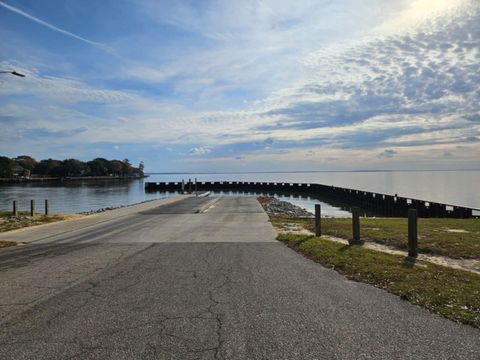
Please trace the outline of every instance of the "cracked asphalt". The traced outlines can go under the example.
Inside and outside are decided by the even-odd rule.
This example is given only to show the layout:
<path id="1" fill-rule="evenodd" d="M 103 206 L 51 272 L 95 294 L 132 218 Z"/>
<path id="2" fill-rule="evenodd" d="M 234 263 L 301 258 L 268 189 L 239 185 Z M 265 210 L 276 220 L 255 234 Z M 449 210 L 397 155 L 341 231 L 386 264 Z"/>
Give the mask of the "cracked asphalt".
<path id="1" fill-rule="evenodd" d="M 0 359 L 479 359 L 480 331 L 439 317 L 374 287 L 354 282 L 299 255 L 275 240 L 275 233 L 266 215 L 254 198 L 189 198 L 176 201 L 159 201 L 110 212 L 100 216 L 2 235 L 28 244 L 0 250 Z"/>

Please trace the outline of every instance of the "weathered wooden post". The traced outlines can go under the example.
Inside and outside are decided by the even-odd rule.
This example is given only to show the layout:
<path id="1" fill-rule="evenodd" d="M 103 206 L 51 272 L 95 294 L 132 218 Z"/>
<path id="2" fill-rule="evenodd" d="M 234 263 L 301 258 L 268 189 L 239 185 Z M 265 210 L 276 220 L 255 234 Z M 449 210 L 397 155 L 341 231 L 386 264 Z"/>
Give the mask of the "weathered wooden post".
<path id="1" fill-rule="evenodd" d="M 49 206 L 48 199 L 45 199 L 45 216 L 48 216 L 49 214 Z"/>
<path id="2" fill-rule="evenodd" d="M 352 235 L 353 239 L 352 242 L 355 243 L 359 243 L 360 241 L 360 208 L 358 207 L 352 207 Z"/>
<path id="3" fill-rule="evenodd" d="M 192 184 L 191 177 L 188 182 L 189 190 L 190 195 L 192 192 Z"/>
<path id="4" fill-rule="evenodd" d="M 197 178 L 195 178 L 195 192 L 197 192 Z"/>
<path id="5" fill-rule="evenodd" d="M 30 215 L 31 217 L 35 216 L 35 201 L 33 198 L 30 202 Z"/>
<path id="6" fill-rule="evenodd" d="M 408 256 L 412 257 L 416 257 L 417 255 L 417 249 L 418 227 L 418 221 L 417 210 L 415 209 L 409 209 L 408 212 Z"/>
<path id="7" fill-rule="evenodd" d="M 185 183 L 184 179 L 182 179 L 181 190 L 182 194 L 184 194 L 185 190 Z"/>
<path id="8" fill-rule="evenodd" d="M 321 236 L 321 205 L 319 204 L 315 204 L 315 236 Z"/>
<path id="9" fill-rule="evenodd" d="M 18 204 L 16 200 L 13 200 L 13 216 L 18 216 Z"/>

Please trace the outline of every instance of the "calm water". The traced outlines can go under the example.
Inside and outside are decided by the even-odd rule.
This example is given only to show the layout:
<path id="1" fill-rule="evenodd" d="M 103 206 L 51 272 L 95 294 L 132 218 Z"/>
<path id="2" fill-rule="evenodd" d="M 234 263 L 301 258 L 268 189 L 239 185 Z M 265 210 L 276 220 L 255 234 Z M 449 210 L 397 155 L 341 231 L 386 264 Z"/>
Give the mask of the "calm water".
<path id="1" fill-rule="evenodd" d="M 317 183 L 390 194 L 458 205 L 480 208 L 480 171 L 444 171 L 422 172 L 339 172 L 295 173 L 251 173 L 229 174 L 154 174 L 143 180 L 85 182 L 51 185 L 40 184 L 0 185 L 0 208 L 6 210 L 11 209 L 12 200 L 18 200 L 21 209 L 28 210 L 30 199 L 36 199 L 38 211 L 43 211 L 43 199 L 49 199 L 52 213 L 72 213 L 98 209 L 110 206 L 128 205 L 146 200 L 167 197 L 175 194 L 144 193 L 144 181 L 178 181 L 196 178 L 200 181 L 246 181 L 269 182 L 294 182 Z M 347 212 L 336 205 L 322 202 L 322 214 L 329 216 L 349 216 Z M 319 202 L 315 199 L 292 197 L 279 197 L 312 211 L 314 203 Z"/>

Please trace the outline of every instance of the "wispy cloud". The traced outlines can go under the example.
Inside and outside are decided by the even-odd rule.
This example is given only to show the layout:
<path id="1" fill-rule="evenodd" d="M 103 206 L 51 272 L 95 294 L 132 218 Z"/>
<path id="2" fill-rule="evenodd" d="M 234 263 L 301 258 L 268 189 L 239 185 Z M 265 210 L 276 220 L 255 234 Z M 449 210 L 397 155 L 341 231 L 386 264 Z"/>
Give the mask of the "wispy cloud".
<path id="1" fill-rule="evenodd" d="M 114 8 L 105 2 L 57 7 L 58 16 L 71 10 L 72 30 L 86 24 L 115 47 L 122 58 L 99 52 L 66 53 L 56 48 L 43 48 L 32 57 L 20 55 L 0 63 L 0 67 L 14 68 L 26 72 L 28 78 L 3 77 L 0 81 L 0 124 L 7 125 L 0 149 L 16 149 L 15 143 L 22 141 L 23 147 L 55 149 L 47 140 L 49 134 L 68 135 L 72 151 L 79 151 L 86 143 L 91 154 L 114 151 L 139 154 L 152 168 L 163 169 L 165 161 L 178 171 L 189 162 L 195 167 L 230 166 L 235 163 L 259 169 L 335 166 L 352 167 L 381 164 L 412 166 L 416 163 L 435 167 L 438 162 L 478 164 L 480 149 L 480 5 L 477 0 L 367 0 L 360 5 L 355 0 L 327 1 L 300 0 L 294 4 L 287 0 L 228 2 L 209 0 L 203 2 L 132 0 Z M 71 37 L 68 32 L 0 1 L 0 6 Z M 32 35 L 20 28 L 4 29 L 0 23 L 0 31 L 27 39 Z M 25 129 L 36 131 L 42 136 L 26 138 Z M 52 44 L 60 38 L 53 32 L 45 32 Z M 130 17 L 118 21 L 121 7 Z M 86 131 L 69 134 L 66 130 L 81 128 Z M 77 40 L 98 44 L 73 34 Z M 94 6 L 88 21 L 82 18 Z M 67 141 L 60 136 L 58 146 Z M 8 54 L 19 50 L 12 46 Z M 31 61 L 41 58 L 40 64 Z"/>
<path id="2" fill-rule="evenodd" d="M 55 31 L 73 38 L 83 42 L 102 49 L 103 50 L 109 50 L 106 46 L 102 44 L 85 38 L 81 36 L 66 30 L 58 27 L 36 17 L 16 7 L 10 5 L 0 0 L 0 6 L 1 6 L 11 11 L 28 19 L 48 28 Z"/>

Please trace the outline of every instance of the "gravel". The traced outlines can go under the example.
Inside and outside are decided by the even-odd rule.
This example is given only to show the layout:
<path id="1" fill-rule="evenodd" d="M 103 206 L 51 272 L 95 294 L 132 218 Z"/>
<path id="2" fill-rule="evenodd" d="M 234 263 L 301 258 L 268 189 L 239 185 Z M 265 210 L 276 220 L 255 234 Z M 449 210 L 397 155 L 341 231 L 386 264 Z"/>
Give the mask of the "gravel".
<path id="1" fill-rule="evenodd" d="M 151 199 L 136 203 L 132 204 L 116 206 L 111 206 L 94 210 L 84 211 L 85 212 L 80 212 L 77 214 L 88 215 L 95 214 L 104 212 L 116 209 L 118 209 L 132 206 L 158 200 L 163 198 L 154 198 L 156 199 Z"/>
<path id="2" fill-rule="evenodd" d="M 262 197 L 257 198 L 260 203 L 269 216 L 283 216 L 299 218 L 313 218 L 314 214 L 298 206 L 292 204 L 288 202 L 279 200 L 279 199 L 272 197 Z"/>

